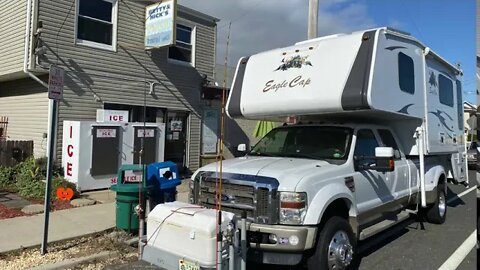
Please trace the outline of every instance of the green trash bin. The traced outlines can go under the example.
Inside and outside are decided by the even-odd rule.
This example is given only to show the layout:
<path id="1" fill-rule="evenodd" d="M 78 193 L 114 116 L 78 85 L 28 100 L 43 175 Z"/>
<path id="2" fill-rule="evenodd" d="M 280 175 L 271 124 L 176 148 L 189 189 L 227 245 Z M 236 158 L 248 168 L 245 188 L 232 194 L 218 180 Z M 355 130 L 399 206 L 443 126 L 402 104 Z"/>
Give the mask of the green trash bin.
<path id="1" fill-rule="evenodd" d="M 132 233 L 137 232 L 139 228 L 139 218 L 134 208 L 139 204 L 139 195 L 140 183 L 124 183 L 123 181 L 117 180 L 118 184 L 111 186 L 111 190 L 116 191 L 116 228 Z M 124 175 L 125 171 L 134 170 L 142 170 L 142 167 L 138 165 L 123 165 L 119 170 L 117 179 L 124 179 Z M 142 209 L 145 209 L 146 197 L 152 187 L 144 185 L 142 195 Z"/>

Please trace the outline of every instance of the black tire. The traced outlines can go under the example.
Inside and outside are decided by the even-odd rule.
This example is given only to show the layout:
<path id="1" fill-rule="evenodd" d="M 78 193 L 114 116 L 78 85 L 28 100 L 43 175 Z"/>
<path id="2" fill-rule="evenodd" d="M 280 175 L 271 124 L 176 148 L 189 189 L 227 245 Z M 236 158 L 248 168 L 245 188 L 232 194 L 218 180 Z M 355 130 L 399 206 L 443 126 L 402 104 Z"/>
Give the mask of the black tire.
<path id="1" fill-rule="evenodd" d="M 345 241 L 343 237 L 347 235 L 348 240 L 351 250 L 346 252 L 351 254 L 344 257 L 350 256 L 348 260 L 350 265 L 351 263 L 356 246 L 356 240 L 354 236 L 353 232 L 348 222 L 343 218 L 336 216 L 329 218 L 321 230 L 319 235 L 317 238 L 316 248 L 314 254 L 308 259 L 307 264 L 308 269 L 311 270 L 325 269 L 326 270 L 333 269 L 331 266 L 333 265 L 331 260 L 329 264 L 329 247 L 333 240 L 334 236 L 341 236 L 341 243 L 344 243 Z M 345 269 L 344 265 L 337 263 L 338 268 L 333 268 L 336 269 Z"/>
<path id="2" fill-rule="evenodd" d="M 426 219 L 429 223 L 438 224 L 442 224 L 445 222 L 447 213 L 447 209 L 446 196 L 444 186 L 440 185 L 437 188 L 437 197 L 435 203 L 428 208 L 425 215 Z M 441 210 L 443 206 L 444 210 Z"/>

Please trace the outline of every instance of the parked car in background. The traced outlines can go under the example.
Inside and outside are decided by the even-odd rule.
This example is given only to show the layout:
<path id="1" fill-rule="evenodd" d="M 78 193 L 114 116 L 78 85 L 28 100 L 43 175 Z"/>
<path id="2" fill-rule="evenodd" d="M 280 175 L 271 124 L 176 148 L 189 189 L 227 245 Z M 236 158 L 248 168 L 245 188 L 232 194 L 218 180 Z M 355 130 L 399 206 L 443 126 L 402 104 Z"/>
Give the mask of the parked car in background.
<path id="1" fill-rule="evenodd" d="M 479 146 L 477 142 L 471 142 L 468 147 L 467 154 L 468 168 L 473 170 L 477 168 L 477 159 L 479 151 Z"/>

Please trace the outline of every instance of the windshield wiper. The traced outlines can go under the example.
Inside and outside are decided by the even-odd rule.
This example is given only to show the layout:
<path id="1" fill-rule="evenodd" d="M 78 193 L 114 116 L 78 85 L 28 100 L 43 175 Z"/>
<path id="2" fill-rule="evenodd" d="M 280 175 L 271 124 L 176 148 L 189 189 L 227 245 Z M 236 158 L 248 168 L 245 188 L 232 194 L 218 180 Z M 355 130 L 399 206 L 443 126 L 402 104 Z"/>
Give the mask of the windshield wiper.
<path id="1" fill-rule="evenodd" d="M 261 156 L 272 157 L 276 157 L 276 155 L 268 153 L 260 152 L 249 152 L 248 155 L 255 156 Z"/>
<path id="2" fill-rule="evenodd" d="M 302 158 L 313 159 L 317 159 L 315 160 L 322 159 L 316 156 L 306 154 L 302 153 L 290 153 L 286 155 L 287 157 Z"/>

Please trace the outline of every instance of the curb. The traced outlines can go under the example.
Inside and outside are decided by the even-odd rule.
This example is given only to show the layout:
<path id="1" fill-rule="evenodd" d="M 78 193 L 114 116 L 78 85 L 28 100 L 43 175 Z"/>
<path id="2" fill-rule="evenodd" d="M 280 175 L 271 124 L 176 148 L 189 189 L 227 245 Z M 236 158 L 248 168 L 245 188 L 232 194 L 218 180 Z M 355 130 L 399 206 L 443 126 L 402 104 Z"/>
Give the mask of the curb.
<path id="1" fill-rule="evenodd" d="M 95 260 L 105 259 L 113 255 L 117 254 L 117 252 L 111 251 L 104 251 L 97 254 L 95 254 L 88 256 L 72 259 L 68 259 L 60 262 L 48 264 L 32 268 L 27 268 L 30 270 L 49 270 L 64 269 L 74 267 L 79 264 Z"/>
<path id="2" fill-rule="evenodd" d="M 68 241 L 84 237 L 89 237 L 100 233 L 101 234 L 109 232 L 115 230 L 115 226 L 113 226 L 113 227 L 98 231 L 89 233 L 82 235 L 77 236 L 67 237 L 63 239 L 56 240 L 47 242 L 48 245 L 56 244 L 61 242 Z M 41 243 L 39 244 L 34 244 L 25 246 L 21 246 L 17 248 L 5 251 L 0 251 L 0 255 L 3 255 L 16 252 L 20 252 L 24 250 L 36 248 L 40 248 L 41 247 Z"/>

